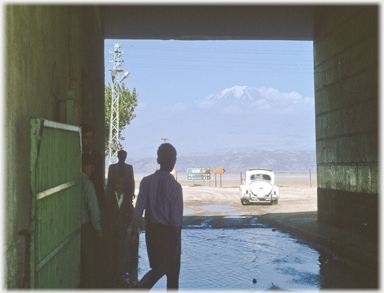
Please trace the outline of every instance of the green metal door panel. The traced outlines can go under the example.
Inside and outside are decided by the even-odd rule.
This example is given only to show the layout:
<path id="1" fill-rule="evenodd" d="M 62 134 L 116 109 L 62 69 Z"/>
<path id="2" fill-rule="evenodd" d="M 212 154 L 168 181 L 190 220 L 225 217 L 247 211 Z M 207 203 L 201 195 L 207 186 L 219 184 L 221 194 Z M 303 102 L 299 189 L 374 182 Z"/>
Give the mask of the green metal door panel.
<path id="1" fill-rule="evenodd" d="M 80 264 L 79 262 L 75 268 L 73 261 L 76 259 L 80 259 L 80 251 L 78 248 L 80 245 L 80 234 L 78 233 L 72 241 L 68 242 L 68 244 L 62 249 L 45 265 L 38 271 L 37 278 L 37 283 L 39 284 L 39 288 L 55 289 L 58 288 L 73 288 L 77 287 L 80 281 Z"/>
<path id="2" fill-rule="evenodd" d="M 81 178 L 81 166 L 77 168 L 81 159 L 81 150 L 79 153 L 79 134 L 63 130 L 58 130 L 50 128 L 44 127 L 44 131 L 42 136 L 38 161 L 36 172 L 37 185 L 36 186 L 36 192 L 39 193 L 72 180 Z M 66 166 L 72 166 L 75 168 L 63 168 Z"/>
<path id="3" fill-rule="evenodd" d="M 37 260 L 40 261 L 51 251 L 67 238 L 75 230 L 79 228 L 79 222 L 81 222 L 81 209 L 79 213 L 81 205 L 81 195 L 79 198 L 78 194 L 81 194 L 81 189 L 79 184 L 77 184 L 53 194 L 45 197 L 37 201 L 36 210 L 37 227 L 39 228 L 36 232 L 40 242 L 37 248 Z"/>
<path id="4" fill-rule="evenodd" d="M 81 216 L 81 128 L 75 126 L 58 123 L 40 119 L 31 119 L 31 181 L 33 196 L 31 218 L 31 288 L 75 288 L 80 283 L 80 238 Z"/>

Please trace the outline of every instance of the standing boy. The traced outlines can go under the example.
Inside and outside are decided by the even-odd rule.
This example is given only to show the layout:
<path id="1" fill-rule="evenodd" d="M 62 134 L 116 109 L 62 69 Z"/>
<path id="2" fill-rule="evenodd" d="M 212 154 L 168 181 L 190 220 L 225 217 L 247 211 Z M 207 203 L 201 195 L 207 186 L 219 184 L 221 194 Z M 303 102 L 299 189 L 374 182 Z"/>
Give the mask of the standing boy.
<path id="1" fill-rule="evenodd" d="M 146 226 L 145 233 L 146 239 L 147 251 L 151 269 L 138 283 L 137 288 L 144 288 L 148 289 L 152 288 L 159 279 L 166 274 L 167 278 L 167 289 L 178 289 L 179 285 L 180 260 L 181 248 L 181 231 L 183 212 L 183 198 L 181 186 L 170 173 L 173 169 L 176 161 L 176 150 L 170 143 L 164 143 L 159 147 L 157 160 L 160 165 L 160 169 L 153 174 L 145 178 L 141 181 L 140 188 L 135 211 L 133 217 L 133 223 L 131 245 L 135 249 L 138 245 L 138 227 L 144 210 L 145 210 Z"/>
<path id="2" fill-rule="evenodd" d="M 93 161 L 91 155 L 83 152 L 82 159 L 82 187 L 81 208 L 82 206 L 81 227 L 81 288 L 96 288 L 95 269 L 95 243 L 97 239 L 102 239 L 103 237 L 100 220 L 100 212 L 94 186 L 92 182 L 89 178 L 94 170 Z"/>
<path id="3" fill-rule="evenodd" d="M 132 195 L 126 192 L 126 185 L 127 187 L 126 179 L 123 173 L 117 175 L 110 190 L 107 192 L 106 205 L 106 212 L 108 227 L 107 235 L 108 251 L 109 267 L 108 272 L 109 286 L 114 287 L 122 287 L 124 284 L 124 277 L 125 273 L 124 268 L 124 260 L 127 259 L 127 255 L 124 255 L 124 246 L 127 235 L 127 229 L 132 220 L 133 207 L 132 202 Z"/>

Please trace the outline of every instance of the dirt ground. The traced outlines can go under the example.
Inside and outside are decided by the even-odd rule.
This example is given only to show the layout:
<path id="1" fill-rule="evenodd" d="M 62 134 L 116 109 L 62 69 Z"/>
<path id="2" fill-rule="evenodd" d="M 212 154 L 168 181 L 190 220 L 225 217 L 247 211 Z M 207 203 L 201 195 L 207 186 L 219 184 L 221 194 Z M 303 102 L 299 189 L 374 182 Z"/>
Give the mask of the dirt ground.
<path id="1" fill-rule="evenodd" d="M 276 180 L 277 184 L 280 188 L 280 198 L 277 204 L 271 205 L 268 203 L 259 203 L 243 206 L 239 199 L 240 174 L 223 174 L 221 180 L 221 188 L 220 185 L 220 175 L 217 175 L 215 188 L 215 179 L 214 174 L 211 181 L 188 181 L 186 174 L 178 176 L 177 181 L 183 186 L 184 208 L 184 216 L 225 216 L 262 215 L 268 213 L 284 213 L 317 211 L 317 194 L 316 175 L 312 174 L 310 182 L 309 174 L 282 174 L 276 173 Z M 150 174 L 135 174 L 136 186 L 137 192 L 141 179 L 145 176 Z"/>

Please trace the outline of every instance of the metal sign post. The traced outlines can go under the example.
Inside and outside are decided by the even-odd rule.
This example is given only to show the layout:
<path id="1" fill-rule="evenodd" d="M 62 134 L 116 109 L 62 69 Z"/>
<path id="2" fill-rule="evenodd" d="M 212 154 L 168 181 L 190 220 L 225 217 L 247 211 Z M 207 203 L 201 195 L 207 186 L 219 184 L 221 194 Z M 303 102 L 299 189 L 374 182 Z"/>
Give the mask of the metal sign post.
<path id="1" fill-rule="evenodd" d="M 311 169 L 309 167 L 309 175 L 310 183 L 310 187 L 312 187 L 311 184 Z"/>
<path id="2" fill-rule="evenodd" d="M 215 188 L 216 186 L 216 174 L 220 174 L 220 187 L 222 187 L 222 174 L 226 171 L 222 168 L 215 168 L 214 167 L 213 172 L 215 175 Z"/>

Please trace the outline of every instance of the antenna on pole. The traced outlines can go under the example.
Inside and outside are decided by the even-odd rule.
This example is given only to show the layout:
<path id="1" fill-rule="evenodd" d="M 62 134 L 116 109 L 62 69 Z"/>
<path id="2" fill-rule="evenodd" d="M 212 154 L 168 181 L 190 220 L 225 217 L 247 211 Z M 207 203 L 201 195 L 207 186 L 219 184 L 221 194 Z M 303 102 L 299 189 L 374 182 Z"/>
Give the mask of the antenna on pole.
<path id="1" fill-rule="evenodd" d="M 161 138 L 161 140 L 164 140 L 164 144 L 167 140 L 170 140 L 166 138 Z"/>

